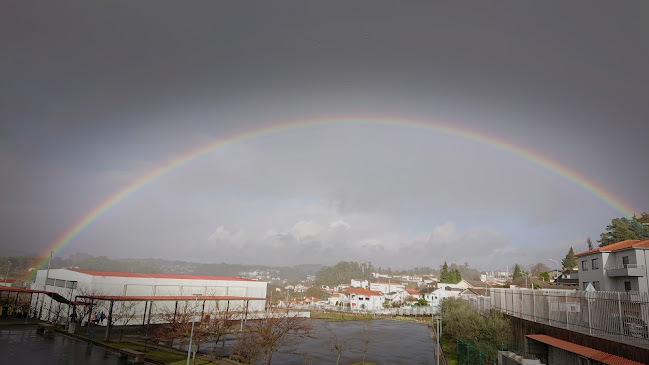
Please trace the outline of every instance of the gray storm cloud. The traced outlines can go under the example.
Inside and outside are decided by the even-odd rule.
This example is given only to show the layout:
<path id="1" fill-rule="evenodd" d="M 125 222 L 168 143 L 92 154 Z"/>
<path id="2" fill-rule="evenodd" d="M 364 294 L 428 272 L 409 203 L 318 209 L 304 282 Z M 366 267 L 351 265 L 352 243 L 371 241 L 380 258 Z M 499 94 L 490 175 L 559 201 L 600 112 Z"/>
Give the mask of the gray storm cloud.
<path id="1" fill-rule="evenodd" d="M 391 2 L 292 4 L 290 10 L 281 4 L 199 3 L 13 4 L 0 10 L 0 170 L 0 248 L 16 254 L 40 253 L 79 218 L 156 167 L 214 141 L 295 120 L 353 117 L 442 122 L 457 129 L 508 141 L 569 168 L 639 211 L 649 211 L 647 155 L 649 77 L 647 4 L 598 2 L 562 4 L 471 5 L 423 3 L 396 7 Z M 81 252 L 119 257 L 155 257 L 216 262 L 273 264 L 334 263 L 339 260 L 369 261 L 386 267 L 435 266 L 446 260 L 484 268 L 563 257 L 571 245 L 584 248 L 586 236 L 596 238 L 610 220 L 624 214 L 560 175 L 516 155 L 469 139 L 426 130 L 367 124 L 297 128 L 236 142 L 188 163 L 142 187 L 101 216 L 70 242 L 63 254 Z"/>

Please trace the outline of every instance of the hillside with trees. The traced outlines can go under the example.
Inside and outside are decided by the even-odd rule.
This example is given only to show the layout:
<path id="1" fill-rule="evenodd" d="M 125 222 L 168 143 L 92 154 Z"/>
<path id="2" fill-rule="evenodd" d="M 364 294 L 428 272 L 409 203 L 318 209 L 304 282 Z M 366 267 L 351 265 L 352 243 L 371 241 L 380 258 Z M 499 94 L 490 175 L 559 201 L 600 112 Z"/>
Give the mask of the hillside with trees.
<path id="1" fill-rule="evenodd" d="M 325 266 L 316 273 L 315 285 L 322 285 L 333 286 L 345 283 L 350 283 L 351 279 L 366 280 L 371 280 L 372 276 L 372 272 L 377 272 L 371 262 L 363 263 L 342 261 L 331 267 Z"/>

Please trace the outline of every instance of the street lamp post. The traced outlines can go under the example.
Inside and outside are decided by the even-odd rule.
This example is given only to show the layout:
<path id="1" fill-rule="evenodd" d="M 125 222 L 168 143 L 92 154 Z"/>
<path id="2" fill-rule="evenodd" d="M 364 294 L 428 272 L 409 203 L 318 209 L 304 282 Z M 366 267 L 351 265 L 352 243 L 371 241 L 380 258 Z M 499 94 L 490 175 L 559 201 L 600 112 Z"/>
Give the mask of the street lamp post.
<path id="1" fill-rule="evenodd" d="M 556 263 L 555 280 L 555 285 L 559 284 L 557 282 L 559 270 L 558 269 L 559 262 L 557 260 L 551 259 L 547 259 Z"/>
<path id="2" fill-rule="evenodd" d="M 195 320 L 197 304 L 198 297 L 203 295 L 201 294 L 191 294 L 196 297 L 195 298 L 195 304 L 194 311 L 192 319 L 192 324 L 190 337 L 190 341 L 188 350 L 187 361 L 187 365 L 189 365 L 190 361 L 190 357 L 192 346 L 193 335 Z"/>

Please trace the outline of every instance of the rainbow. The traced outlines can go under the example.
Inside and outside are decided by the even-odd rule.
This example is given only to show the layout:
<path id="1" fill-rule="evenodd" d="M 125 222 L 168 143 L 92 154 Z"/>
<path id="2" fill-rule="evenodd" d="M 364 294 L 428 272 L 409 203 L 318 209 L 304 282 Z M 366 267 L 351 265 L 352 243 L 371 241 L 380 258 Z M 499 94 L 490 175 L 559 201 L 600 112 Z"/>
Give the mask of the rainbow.
<path id="1" fill-rule="evenodd" d="M 521 157 L 537 165 L 553 172 L 587 191 L 609 206 L 620 212 L 625 216 L 631 216 L 634 211 L 631 206 L 577 172 L 532 151 L 507 141 L 489 135 L 438 123 L 402 119 L 370 118 L 347 118 L 317 119 L 302 121 L 293 121 L 270 125 L 217 140 L 181 155 L 147 172 L 120 190 L 115 192 L 76 221 L 48 246 L 43 255 L 32 267 L 40 267 L 46 263 L 50 253 L 56 254 L 70 243 L 91 224 L 122 201 L 162 176 L 170 173 L 182 166 L 220 148 L 239 142 L 265 136 L 269 136 L 291 130 L 304 129 L 319 126 L 351 125 L 382 126 L 394 126 L 425 130 L 478 142 Z"/>

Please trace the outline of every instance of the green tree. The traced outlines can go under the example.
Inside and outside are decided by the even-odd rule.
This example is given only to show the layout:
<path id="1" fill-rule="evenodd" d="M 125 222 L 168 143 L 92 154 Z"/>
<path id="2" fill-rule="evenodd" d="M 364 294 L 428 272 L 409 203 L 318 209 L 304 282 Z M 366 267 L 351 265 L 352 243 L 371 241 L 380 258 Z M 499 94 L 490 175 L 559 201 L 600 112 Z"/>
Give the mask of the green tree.
<path id="1" fill-rule="evenodd" d="M 601 247 L 626 240 L 630 240 L 645 239 L 649 238 L 649 225 L 647 225 L 645 221 L 649 221 L 649 215 L 646 213 L 642 213 L 640 218 L 634 217 L 630 219 L 624 217 L 622 218 L 614 218 L 611 222 L 611 224 L 606 227 L 606 232 L 600 233 L 599 247 Z"/>
<path id="2" fill-rule="evenodd" d="M 649 214 L 645 212 L 643 212 L 640 217 L 636 217 L 636 216 L 634 213 L 633 219 L 639 222 L 644 225 L 649 225 Z"/>
<path id="3" fill-rule="evenodd" d="M 570 247 L 570 249 L 566 256 L 562 261 L 563 268 L 566 269 L 570 269 L 574 268 L 577 264 L 577 261 L 574 256 L 574 251 L 572 247 Z"/>
<path id="4" fill-rule="evenodd" d="M 450 283 L 451 280 L 450 275 L 448 268 L 447 262 L 445 261 L 440 272 L 440 277 L 439 281 L 442 283 Z"/>
<path id="5" fill-rule="evenodd" d="M 461 281 L 462 279 L 461 273 L 460 273 L 459 269 L 456 269 L 452 271 L 452 283 L 455 284 Z"/>
<path id="6" fill-rule="evenodd" d="M 442 317 L 444 321 L 442 336 L 455 345 L 457 338 L 469 341 L 483 353 L 492 358 L 496 358 L 498 350 L 501 348 L 502 343 L 506 343 L 511 340 L 511 329 L 508 320 L 504 318 L 500 312 L 493 310 L 488 317 L 483 316 L 469 306 L 468 302 L 460 298 L 447 298 L 442 301 Z"/>
<path id="7" fill-rule="evenodd" d="M 545 272 L 541 272 L 539 276 L 545 281 L 550 281 L 550 276 L 548 272 L 547 271 Z"/>
<path id="8" fill-rule="evenodd" d="M 587 239 L 588 250 L 592 250 L 594 248 L 592 242 L 591 238 L 589 236 Z"/>
<path id="9" fill-rule="evenodd" d="M 513 273 L 513 280 L 515 280 L 518 278 L 524 277 L 521 269 L 519 265 L 520 264 L 515 264 L 514 270 Z"/>
<path id="10" fill-rule="evenodd" d="M 312 286 L 305 291 L 304 294 L 307 297 L 314 297 L 320 299 L 321 299 L 325 298 L 324 291 L 318 286 Z"/>
<path id="11" fill-rule="evenodd" d="M 448 283 L 455 284 L 462 280 L 462 276 L 456 264 L 452 264 L 450 269 L 445 260 L 440 273 L 440 283 Z"/>

